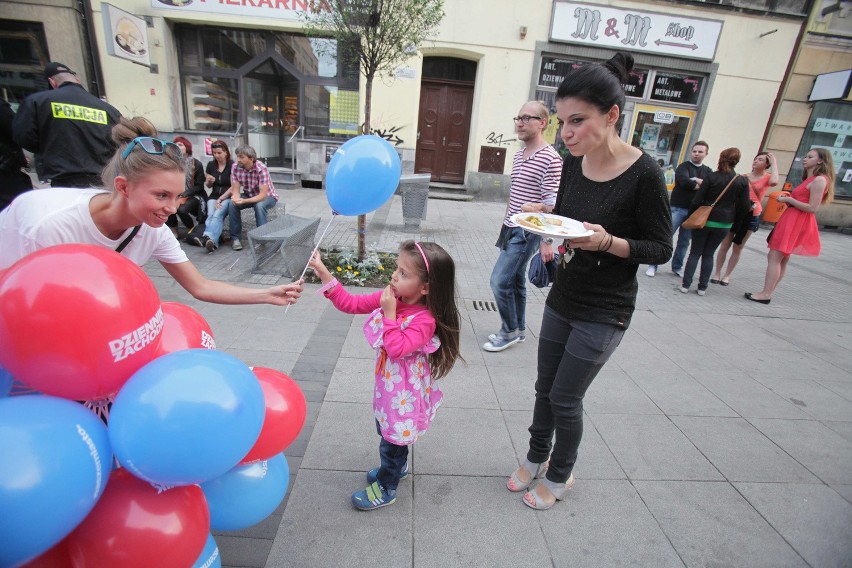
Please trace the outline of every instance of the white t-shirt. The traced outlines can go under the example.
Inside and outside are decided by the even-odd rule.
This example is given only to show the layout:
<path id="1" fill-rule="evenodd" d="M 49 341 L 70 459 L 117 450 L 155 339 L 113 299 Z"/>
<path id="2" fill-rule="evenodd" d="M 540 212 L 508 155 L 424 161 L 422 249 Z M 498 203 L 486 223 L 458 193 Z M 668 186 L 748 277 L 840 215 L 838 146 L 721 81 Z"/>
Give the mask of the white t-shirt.
<path id="1" fill-rule="evenodd" d="M 17 197 L 10 206 L 0 212 L 0 269 L 4 269 L 30 253 L 54 245 L 75 243 L 99 245 L 115 250 L 131 232 L 131 227 L 118 240 L 112 240 L 101 233 L 96 226 L 89 209 L 89 202 L 95 195 L 110 192 L 97 189 L 78 189 L 52 188 L 29 191 Z M 161 262 L 169 264 L 187 262 L 188 258 L 175 237 L 167 226 L 156 228 L 143 224 L 140 230 L 124 249 L 121 254 L 138 265 L 146 263 L 152 256 Z"/>

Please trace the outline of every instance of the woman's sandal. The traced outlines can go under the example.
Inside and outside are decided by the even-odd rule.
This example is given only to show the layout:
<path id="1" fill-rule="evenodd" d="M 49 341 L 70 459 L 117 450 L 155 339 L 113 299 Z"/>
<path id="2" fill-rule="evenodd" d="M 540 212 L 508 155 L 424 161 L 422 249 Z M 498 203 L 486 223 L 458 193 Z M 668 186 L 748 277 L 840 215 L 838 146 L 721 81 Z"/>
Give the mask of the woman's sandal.
<path id="1" fill-rule="evenodd" d="M 536 510 L 546 510 L 552 508 L 556 502 L 561 501 L 567 492 L 573 488 L 575 481 L 573 473 L 564 484 L 555 484 L 545 479 L 537 485 L 535 489 L 529 491 L 524 494 L 523 499 L 524 504 Z M 551 502 L 547 496 L 543 498 L 537 493 L 540 488 L 546 489 L 553 501 Z"/>
<path id="2" fill-rule="evenodd" d="M 525 459 L 525 462 L 516 470 L 512 474 L 507 482 L 507 487 L 510 492 L 521 492 L 528 488 L 534 479 L 540 479 L 544 477 L 549 465 L 549 461 L 539 464 L 534 464 Z M 522 470 L 529 474 L 530 478 L 527 482 L 523 482 L 518 475 Z M 535 466 L 536 468 L 534 473 L 528 466 Z"/>

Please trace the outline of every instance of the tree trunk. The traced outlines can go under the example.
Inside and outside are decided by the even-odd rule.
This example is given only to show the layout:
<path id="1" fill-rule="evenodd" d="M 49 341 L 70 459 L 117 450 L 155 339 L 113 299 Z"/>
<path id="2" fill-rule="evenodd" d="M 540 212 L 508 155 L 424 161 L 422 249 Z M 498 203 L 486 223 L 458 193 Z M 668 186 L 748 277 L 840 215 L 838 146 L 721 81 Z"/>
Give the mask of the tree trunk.
<path id="1" fill-rule="evenodd" d="M 374 74 L 370 74 L 366 76 L 365 99 L 365 118 L 363 134 L 367 135 L 371 133 L 371 128 L 370 124 L 371 118 L 371 106 L 372 90 Z M 363 261 L 366 257 L 366 215 L 359 215 L 357 224 L 358 230 L 358 260 Z"/>

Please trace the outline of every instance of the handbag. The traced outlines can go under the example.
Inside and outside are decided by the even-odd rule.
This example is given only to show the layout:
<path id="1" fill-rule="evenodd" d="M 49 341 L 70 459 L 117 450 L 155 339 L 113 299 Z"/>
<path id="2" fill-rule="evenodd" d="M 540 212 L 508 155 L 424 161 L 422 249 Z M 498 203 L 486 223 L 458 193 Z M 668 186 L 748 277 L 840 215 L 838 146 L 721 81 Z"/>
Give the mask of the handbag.
<path id="1" fill-rule="evenodd" d="M 714 206 L 715 206 L 724 195 L 738 175 L 735 175 L 729 182 L 713 203 L 710 205 L 704 205 L 700 206 L 682 223 L 681 227 L 685 229 L 700 229 L 704 227 Z"/>
<path id="2" fill-rule="evenodd" d="M 556 269 L 559 259 L 559 254 L 555 252 L 554 257 L 551 261 L 545 263 L 541 257 L 540 252 L 536 252 L 530 262 L 528 273 L 529 281 L 535 286 L 539 288 L 547 287 L 554 279 Z"/>

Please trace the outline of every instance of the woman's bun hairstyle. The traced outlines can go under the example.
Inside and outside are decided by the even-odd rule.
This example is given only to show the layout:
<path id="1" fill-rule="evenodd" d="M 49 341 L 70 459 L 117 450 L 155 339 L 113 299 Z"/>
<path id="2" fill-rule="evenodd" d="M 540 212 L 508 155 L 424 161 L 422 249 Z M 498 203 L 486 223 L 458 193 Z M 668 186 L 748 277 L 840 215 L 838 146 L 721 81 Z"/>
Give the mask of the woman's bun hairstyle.
<path id="1" fill-rule="evenodd" d="M 178 148 L 172 145 L 166 147 L 164 152 L 160 154 L 150 154 L 142 149 L 133 148 L 126 158 L 122 158 L 123 153 L 136 137 L 157 137 L 158 133 L 154 125 L 147 119 L 143 117 L 136 117 L 130 118 L 122 117 L 118 123 L 112 128 L 111 137 L 117 147 L 116 152 L 104 168 L 101 178 L 105 188 L 113 188 L 115 177 L 122 176 L 129 180 L 133 180 L 154 170 L 183 172 L 185 167 L 182 157 Z"/>
<path id="2" fill-rule="evenodd" d="M 629 74 L 634 66 L 634 59 L 631 54 L 619 52 L 603 64 L 608 69 L 623 83 L 629 79 Z"/>

